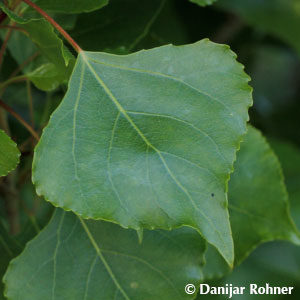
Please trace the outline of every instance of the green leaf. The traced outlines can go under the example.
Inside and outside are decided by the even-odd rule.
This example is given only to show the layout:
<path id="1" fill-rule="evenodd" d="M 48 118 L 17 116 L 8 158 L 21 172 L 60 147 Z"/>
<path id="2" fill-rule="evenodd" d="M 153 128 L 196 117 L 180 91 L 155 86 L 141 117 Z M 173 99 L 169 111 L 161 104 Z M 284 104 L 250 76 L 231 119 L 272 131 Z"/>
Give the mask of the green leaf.
<path id="1" fill-rule="evenodd" d="M 130 53 L 142 39 L 146 37 L 151 27 L 158 17 L 166 3 L 166 0 L 127 0 L 126 2 L 123 0 L 112 0 L 107 7 L 89 14 L 81 14 L 78 18 L 75 29 L 71 32 L 71 36 L 84 48 L 93 51 L 101 51 L 117 53 Z"/>
<path id="2" fill-rule="evenodd" d="M 229 184 L 229 211 L 235 249 L 235 262 L 238 264 L 258 245 L 263 242 L 270 241 L 278 239 L 291 241 L 300 245 L 300 236 L 290 216 L 288 202 L 288 196 L 286 190 L 280 165 L 277 158 L 272 150 L 260 133 L 250 126 L 248 132 L 244 140 L 241 144 L 241 149 L 238 155 L 238 159 L 235 165 L 235 170 L 231 177 Z"/>
<path id="3" fill-rule="evenodd" d="M 8 42 L 7 48 L 12 56 L 18 64 L 18 65 L 22 65 L 23 63 L 32 60 L 28 63 L 22 69 L 22 73 L 26 75 L 28 79 L 32 81 L 36 87 L 42 90 L 47 91 L 54 89 L 61 83 L 64 79 L 57 75 L 57 67 L 52 63 L 44 56 L 40 55 L 39 51 L 35 44 L 23 33 L 16 31 L 12 35 Z M 2 30 L 3 34 L 1 36 L 3 41 L 5 34 Z"/>
<path id="4" fill-rule="evenodd" d="M 75 28 L 70 33 L 73 38 L 85 49 L 92 51 L 100 51 L 118 54 L 127 54 L 138 50 L 151 48 L 170 43 L 178 45 L 190 43 L 189 34 L 186 24 L 178 13 L 177 6 L 178 2 L 171 0 L 127 0 L 125 3 L 124 0 L 111 0 L 105 8 L 88 14 L 81 14 L 78 18 Z"/>
<path id="5" fill-rule="evenodd" d="M 299 38 L 300 30 L 299 32 L 300 24 L 300 4 L 298 0 L 275 0 L 271 1 L 267 0 L 223 0 L 218 2 L 218 5 L 225 10 L 236 13 L 248 23 L 253 26 L 265 32 L 273 35 L 288 43 L 300 53 L 300 42 Z"/>
<path id="6" fill-rule="evenodd" d="M 49 91 L 53 90 L 59 86 L 61 82 L 60 78 L 57 75 L 57 71 L 55 65 L 51 63 L 46 63 L 41 65 L 33 71 L 26 74 L 29 79 L 34 83 L 36 87 L 40 89 L 45 91 Z"/>
<path id="7" fill-rule="evenodd" d="M 191 36 L 190 29 L 186 22 L 185 18 L 182 16 L 181 11 L 184 11 L 186 6 L 192 9 L 189 3 L 180 3 L 181 1 L 166 0 L 160 12 L 157 16 L 155 20 L 152 25 L 147 28 L 148 32 L 146 36 L 137 43 L 136 42 L 135 51 L 145 49 L 149 49 L 167 44 L 182 45 L 191 43 Z M 199 39 L 197 35 L 196 40 Z"/>
<path id="8" fill-rule="evenodd" d="M 142 244 L 139 244 L 135 230 L 123 230 L 120 226 L 107 222 L 90 220 L 84 221 L 73 214 L 57 209 L 50 223 L 33 241 L 29 242 L 23 253 L 11 263 L 4 279 L 8 299 L 20 299 L 20 291 L 22 290 L 22 300 L 49 299 L 72 299 L 77 300 L 88 299 L 133 299 L 139 300 L 158 299 L 170 300 L 192 299 L 183 289 L 188 282 L 198 284 L 202 279 L 202 267 L 204 263 L 203 254 L 205 250 L 205 244 L 197 232 L 189 228 L 182 228 L 171 231 L 151 231 L 145 230 Z"/>
<path id="9" fill-rule="evenodd" d="M 0 130 L 0 176 L 4 176 L 14 169 L 15 169 L 19 161 L 20 152 L 19 151 L 15 143 L 8 137 L 4 131 Z"/>
<path id="10" fill-rule="evenodd" d="M 300 152 L 299 148 L 292 144 L 287 142 L 276 139 L 271 139 L 270 142 L 275 152 L 278 156 L 282 166 L 288 191 L 291 208 L 291 213 L 296 223 L 298 228 L 300 229 L 300 188 L 299 184 L 300 180 Z"/>
<path id="11" fill-rule="evenodd" d="M 244 286 L 249 287 L 249 285 L 254 283 L 260 286 L 266 286 L 267 282 L 270 286 L 283 287 L 295 287 L 291 295 L 284 296 L 281 294 L 273 294 L 271 297 L 264 294 L 260 295 L 259 294 L 254 297 L 246 290 L 243 295 L 233 296 L 232 299 L 251 300 L 255 299 L 262 300 L 272 298 L 272 300 L 295 299 L 299 299 L 300 281 L 300 270 L 299 266 L 300 256 L 299 247 L 286 242 L 273 242 L 262 245 L 252 253 L 248 259 L 234 269 L 232 273 L 225 277 L 222 281 L 210 282 L 210 286 L 223 286 L 231 284 L 234 286 Z M 204 300 L 228 300 L 228 295 L 205 295 Z M 203 299 L 203 295 L 198 295 L 197 300 Z"/>
<path id="12" fill-rule="evenodd" d="M 242 144 L 241 148 L 237 155 L 237 160 L 234 166 L 235 170 L 229 182 L 229 211 L 235 249 L 235 263 L 239 265 L 257 245 L 267 241 L 276 240 L 285 240 L 294 242 L 299 244 L 299 233 L 292 222 L 289 214 L 287 196 L 280 167 L 277 158 L 259 131 L 250 126 Z M 299 153 L 294 148 L 281 142 L 275 144 L 278 151 L 283 159 L 284 167 L 289 178 L 288 187 L 291 191 L 297 190 L 299 173 L 299 166 L 296 161 L 299 161 Z M 215 279 L 220 278 L 227 274 L 230 270 L 223 259 L 213 247 L 209 246 L 206 253 L 206 263 L 203 271 L 206 279 Z M 292 215 L 299 218 L 299 198 L 296 193 L 293 193 L 294 198 L 292 204 Z"/>
<path id="13" fill-rule="evenodd" d="M 232 269 L 228 265 L 224 259 L 216 249 L 212 246 L 208 244 L 207 247 L 205 254 L 205 264 L 202 271 L 203 271 L 203 276 L 205 279 L 205 281 L 216 280 L 223 277 L 229 273 Z"/>
<path id="14" fill-rule="evenodd" d="M 204 6 L 213 4 L 216 0 L 189 0 L 192 2 L 197 4 L 201 6 Z"/>
<path id="15" fill-rule="evenodd" d="M 16 31 L 15 30 L 8 40 L 7 47 L 10 53 L 17 63 L 20 65 L 27 59 L 39 50 L 36 46 L 28 37 L 24 32 Z M 3 41 L 7 33 L 6 29 L 0 31 L 0 33 L 2 41 Z"/>
<path id="16" fill-rule="evenodd" d="M 33 164 L 33 179 L 38 193 L 57 206 L 73 211 L 84 217 L 107 220 L 132 228 L 159 228 L 168 229 L 188 224 L 200 231 L 207 241 L 217 247 L 230 265 L 233 260 L 233 248 L 227 206 L 227 183 L 241 136 L 246 132 L 247 110 L 251 102 L 251 89 L 247 83 L 249 79 L 228 46 L 214 44 L 206 39 L 194 44 L 177 47 L 170 45 L 121 57 L 104 53 L 80 52 L 70 83 L 69 89 L 62 103 L 53 115 L 36 149 Z"/>
<path id="17" fill-rule="evenodd" d="M 71 14 L 76 13 L 87 12 L 99 9 L 108 4 L 109 0 L 84 0 L 86 1 L 78 0 L 62 0 L 64 1 L 58 0 L 36 0 L 38 1 L 34 1 L 38 6 L 44 10 L 52 12 L 61 13 Z"/>
<path id="18" fill-rule="evenodd" d="M 104 264 L 99 261 L 100 265 L 98 269 L 93 264 L 96 252 L 92 245 L 94 239 L 99 246 L 107 264 L 114 275 L 118 279 L 129 298 L 136 299 L 151 298 L 154 294 L 148 294 L 143 290 L 137 290 L 131 296 L 132 286 L 140 287 L 140 282 L 133 278 L 148 278 L 143 288 L 148 289 L 147 284 L 157 286 L 149 272 L 140 266 L 132 263 L 133 254 L 156 267 L 167 266 L 163 270 L 166 278 L 176 286 L 184 299 L 181 289 L 188 281 L 197 285 L 200 281 L 218 278 L 230 271 L 225 262 L 213 247 L 209 246 L 205 253 L 205 259 L 206 263 L 203 268 L 203 245 L 200 238 L 195 231 L 187 228 L 176 229 L 170 232 L 166 231 L 144 231 L 143 243 L 139 244 L 137 236 L 133 231 L 123 229 L 110 223 L 95 221 L 86 221 L 87 227 L 77 219 L 75 215 L 58 210 L 49 225 L 34 241 L 30 242 L 23 254 L 12 263 L 5 278 L 7 286 L 7 296 L 14 300 L 21 285 L 31 287 L 25 294 L 30 295 L 33 299 L 42 297 L 47 299 L 51 297 L 52 286 L 47 284 L 42 296 L 40 292 L 41 282 L 51 282 L 53 277 L 53 267 L 54 261 L 50 259 L 57 248 L 55 280 L 60 283 L 54 285 L 58 287 L 54 295 L 66 295 L 75 299 L 81 299 L 88 280 L 81 281 L 77 278 L 88 277 L 91 294 L 87 291 L 87 299 L 93 298 L 102 282 L 110 282 L 109 287 L 101 292 L 101 296 L 105 299 L 110 299 L 112 294 L 106 294 L 117 290 L 110 287 L 114 284 L 107 274 L 103 275 Z M 237 256 L 240 257 L 241 237 L 246 236 L 250 241 L 245 244 L 249 247 L 248 252 L 253 249 L 253 236 L 261 241 L 265 241 L 261 233 L 269 230 L 275 239 L 278 231 L 295 234 L 294 230 L 286 213 L 285 192 L 282 186 L 282 178 L 277 160 L 264 139 L 257 130 L 250 127 L 238 155 L 235 172 L 239 185 L 232 175 L 229 187 L 229 203 L 233 228 L 238 226 L 239 234 L 234 234 Z M 260 211 L 244 206 L 255 199 L 254 205 L 260 206 L 262 202 L 267 202 L 275 213 L 281 209 L 281 215 L 264 216 L 262 221 Z M 177 298 L 176 294 L 168 293 L 168 282 L 162 282 L 156 290 L 156 296 L 165 299 Z M 81 267 L 71 281 L 65 272 L 66 266 L 73 266 L 74 257 Z M 235 222 L 240 216 L 241 210 L 232 209 L 232 203 L 238 198 L 238 205 L 244 209 L 242 216 L 247 226 L 242 226 L 242 223 Z M 197 277 L 183 278 L 187 273 L 191 276 L 182 266 L 197 270 Z M 109 256 L 109 250 L 115 257 L 121 248 L 123 252 L 123 257 L 121 261 Z M 38 272 L 34 273 L 38 265 L 44 265 Z M 244 191 L 241 198 L 241 191 L 236 187 L 241 185 Z M 265 226 L 269 222 L 273 223 L 266 231 Z M 275 186 L 273 192 L 269 193 L 270 186 Z M 195 261 L 199 261 L 200 256 L 202 263 L 193 265 Z M 75 271 L 70 267 L 69 271 L 72 275 Z M 92 265 L 93 270 L 90 274 L 88 270 Z M 76 296 L 72 295 L 76 286 Z M 246 218 L 253 214 L 250 219 L 245 219 L 245 211 Z M 126 280 L 123 275 L 126 268 Z M 23 279 L 30 278 L 30 283 Z M 261 171 L 266 175 L 262 178 Z M 182 259 L 182 252 L 186 255 Z M 259 224 L 253 227 L 254 222 Z M 173 264 L 169 261 L 171 256 Z M 175 273 L 177 278 L 172 278 Z"/>
<path id="19" fill-rule="evenodd" d="M 48 87 L 44 90 L 49 90 L 49 86 L 56 86 L 57 82 L 62 83 L 68 80 L 73 67 L 73 63 L 74 59 L 72 55 L 64 45 L 62 40 L 58 37 L 53 28 L 45 19 L 29 19 L 18 16 L 8 9 L 0 1 L 0 7 L 5 11 L 12 21 L 16 22 L 18 26 L 24 29 L 33 43 L 34 43 L 46 59 L 48 64 L 50 63 L 56 68 L 52 68 L 51 76 L 49 77 L 44 75 L 40 77 L 39 82 L 44 82 L 40 85 Z M 20 51 L 12 50 L 13 55 L 19 63 L 23 62 L 19 53 Z M 32 56 L 33 49 L 31 45 L 28 51 Z M 36 70 L 36 75 L 41 73 Z M 46 82 L 52 80 L 54 82 Z M 16 33 L 20 35 L 23 33 Z M 39 84 L 37 87 L 40 88 Z"/>

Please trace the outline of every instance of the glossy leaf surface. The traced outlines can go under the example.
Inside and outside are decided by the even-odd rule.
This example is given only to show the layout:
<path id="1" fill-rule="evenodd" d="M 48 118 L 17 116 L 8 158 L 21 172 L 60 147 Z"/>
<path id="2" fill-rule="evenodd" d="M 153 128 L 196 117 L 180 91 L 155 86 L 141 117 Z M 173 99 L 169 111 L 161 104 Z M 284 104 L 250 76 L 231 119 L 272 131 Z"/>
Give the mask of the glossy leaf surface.
<path id="1" fill-rule="evenodd" d="M 6 175 L 16 167 L 19 161 L 20 152 L 19 151 L 15 143 L 8 137 L 4 131 L 0 130 L 0 176 L 4 176 Z"/>
<path id="2" fill-rule="evenodd" d="M 205 250 L 205 244 L 203 240 L 195 230 L 188 228 L 176 229 L 172 231 L 163 231 L 159 230 L 151 231 L 145 230 L 142 244 L 138 243 L 136 232 L 132 230 L 127 230 L 109 222 L 97 221 L 82 221 L 72 213 L 57 209 L 53 218 L 46 228 L 32 241 L 27 246 L 23 254 L 12 262 L 4 280 L 6 284 L 6 296 L 10 299 L 16 300 L 61 299 L 87 300 L 92 299 L 134 299 L 138 300 L 147 299 L 189 299 L 194 298 L 184 292 L 184 288 L 187 282 L 199 283 L 202 278 L 203 254 Z"/>
<path id="3" fill-rule="evenodd" d="M 187 224 L 199 230 L 207 241 L 216 246 L 229 263 L 234 259 L 226 196 L 227 182 L 241 137 L 246 132 L 247 110 L 251 102 L 251 89 L 247 83 L 249 79 L 227 46 L 214 44 L 206 39 L 194 44 L 180 47 L 166 46 L 125 56 L 119 56 L 102 53 L 81 52 L 78 59 L 66 96 L 45 130 L 36 151 L 33 166 L 33 179 L 38 193 L 56 205 L 90 218 L 108 220 L 136 229 L 143 228 L 172 228 Z"/>

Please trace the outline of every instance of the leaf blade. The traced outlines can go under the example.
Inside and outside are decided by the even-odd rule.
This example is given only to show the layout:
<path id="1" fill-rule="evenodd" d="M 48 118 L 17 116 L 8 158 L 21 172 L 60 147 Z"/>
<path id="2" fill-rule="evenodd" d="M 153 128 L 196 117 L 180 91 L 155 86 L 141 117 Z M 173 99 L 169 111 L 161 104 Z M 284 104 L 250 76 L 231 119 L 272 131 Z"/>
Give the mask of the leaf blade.
<path id="1" fill-rule="evenodd" d="M 235 57 L 226 46 L 220 46 L 204 40 L 196 44 L 178 47 L 166 46 L 125 56 L 86 52 L 80 54 L 72 78 L 67 96 L 46 129 L 36 150 L 33 166 L 33 179 L 38 192 L 55 205 L 74 211 L 84 217 L 107 220 L 132 228 L 172 228 L 185 225 L 193 226 L 211 243 L 216 246 L 230 264 L 233 259 L 233 249 L 227 208 L 226 187 L 240 139 L 246 129 L 247 109 L 251 102 L 251 89 L 247 84 L 248 78 L 243 72 L 242 67 L 236 63 Z M 56 180 L 58 172 L 61 180 L 67 183 L 68 189 L 62 189 Z M 224 84 L 222 93 L 213 85 L 220 81 L 220 76 Z M 218 60 L 228 64 L 218 72 Z M 224 121 L 205 121 L 215 117 L 224 117 Z M 196 66 L 188 59 L 197 57 L 195 53 L 199 55 Z M 62 161 L 62 165 L 51 166 L 51 161 Z M 64 120 L 63 128 L 57 130 L 59 125 Z M 217 53 L 204 61 L 213 52 Z M 236 89 L 234 97 L 231 88 Z M 144 194 L 142 206 L 140 197 Z M 202 65 L 205 70 L 198 72 Z M 228 140 L 224 140 L 224 134 L 228 136 Z M 180 60 L 185 58 L 185 64 Z M 208 60 L 210 65 L 205 67 Z"/>
<path id="2" fill-rule="evenodd" d="M 19 162 L 20 153 L 15 143 L 8 137 L 4 131 L 0 130 L 0 176 L 4 176 L 8 174 L 11 171 L 16 168 L 16 167 Z"/>
<path id="3" fill-rule="evenodd" d="M 237 265 L 254 249 L 263 242 L 275 240 L 286 240 L 299 244 L 299 233 L 294 223 L 291 218 L 289 210 L 288 197 L 281 168 L 278 160 L 274 153 L 264 138 L 259 131 L 249 126 L 248 132 L 241 146 L 237 162 L 235 164 L 235 172 L 232 174 L 229 185 L 229 209 L 235 247 L 236 261 Z"/>

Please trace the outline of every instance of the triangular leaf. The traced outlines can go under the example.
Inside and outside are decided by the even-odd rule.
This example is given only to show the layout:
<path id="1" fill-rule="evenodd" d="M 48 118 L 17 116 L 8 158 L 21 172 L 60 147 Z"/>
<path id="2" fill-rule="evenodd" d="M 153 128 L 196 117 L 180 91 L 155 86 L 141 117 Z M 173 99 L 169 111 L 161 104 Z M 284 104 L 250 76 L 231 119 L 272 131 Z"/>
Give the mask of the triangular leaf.
<path id="1" fill-rule="evenodd" d="M 19 151 L 15 143 L 8 137 L 4 131 L 0 130 L 0 176 L 4 176 L 14 169 L 15 169 L 19 161 L 20 152 Z"/>
<path id="2" fill-rule="evenodd" d="M 66 96 L 45 130 L 35 153 L 33 168 L 33 179 L 38 193 L 54 204 L 86 217 L 113 221 L 130 228 L 163 228 L 168 229 L 188 224 L 200 231 L 207 241 L 215 246 L 231 265 L 233 261 L 233 246 L 227 208 L 227 183 L 242 135 L 246 132 L 247 110 L 251 102 L 251 89 L 247 83 L 249 79 L 228 46 L 214 44 L 206 39 L 195 44 L 177 47 L 170 45 L 125 56 L 119 56 L 102 53 L 80 52 Z"/>

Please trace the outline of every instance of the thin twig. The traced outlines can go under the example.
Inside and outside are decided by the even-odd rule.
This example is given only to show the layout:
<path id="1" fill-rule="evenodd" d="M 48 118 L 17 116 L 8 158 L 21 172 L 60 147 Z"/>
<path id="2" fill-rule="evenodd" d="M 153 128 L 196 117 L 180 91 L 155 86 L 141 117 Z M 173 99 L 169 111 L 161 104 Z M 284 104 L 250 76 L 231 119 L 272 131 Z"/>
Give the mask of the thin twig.
<path id="1" fill-rule="evenodd" d="M 10 134 L 10 130 L 9 125 L 7 121 L 7 114 L 5 110 L 1 109 L 0 110 L 0 128 L 4 130 L 9 136 Z"/>
<path id="2" fill-rule="evenodd" d="M 0 29 L 8 29 L 17 30 L 25 33 L 28 34 L 28 33 L 24 28 L 12 25 L 0 25 Z"/>
<path id="3" fill-rule="evenodd" d="M 34 9 L 40 14 L 50 23 L 59 31 L 70 44 L 75 50 L 78 53 L 82 51 L 82 50 L 80 47 L 73 39 L 59 24 L 55 22 L 53 18 L 52 18 L 44 11 L 38 6 L 34 3 L 29 0 L 21 0 L 30 6 Z"/>
<path id="4" fill-rule="evenodd" d="M 30 80 L 27 80 L 26 83 L 27 94 L 28 102 L 29 113 L 30 117 L 31 125 L 33 129 L 35 128 L 34 115 L 33 99 L 31 87 L 31 83 Z M 32 150 L 34 148 L 35 144 L 33 138 L 31 137 Z"/>
<path id="5" fill-rule="evenodd" d="M 2 45 L 0 51 L 0 70 L 2 65 L 4 54 L 5 53 L 8 43 L 9 39 L 10 39 L 13 29 L 11 28 L 9 28 L 5 37 Z"/>
<path id="6" fill-rule="evenodd" d="M 5 206 L 7 217 L 9 222 L 10 232 L 11 235 L 17 235 L 20 231 L 20 225 L 19 204 L 19 198 L 18 193 L 16 187 L 16 171 L 15 171 L 11 173 L 6 177 L 6 181 L 4 186 L 5 198 L 4 196 L 5 202 Z M 3 188 L 3 184 L 2 187 L 0 188 Z"/>
<path id="7" fill-rule="evenodd" d="M 0 106 L 8 112 L 18 120 L 31 134 L 38 142 L 39 140 L 39 136 L 31 126 L 17 113 L 9 106 L 4 102 L 1 99 L 0 102 Z"/>
<path id="8" fill-rule="evenodd" d="M 28 80 L 26 75 L 21 75 L 19 76 L 18 76 L 10 78 L 7 80 L 1 83 L 0 84 L 0 96 L 2 95 L 7 86 L 13 83 L 24 81 Z"/>
<path id="9" fill-rule="evenodd" d="M 6 19 L 7 18 L 7 14 L 6 13 L 2 11 L 0 14 L 0 24 L 4 22 Z M 18 5 L 23 1 L 21 0 L 20 0 L 16 2 L 11 9 L 14 10 L 16 9 Z M 8 2 L 5 0 L 4 1 L 5 6 L 8 6 Z"/>
<path id="10" fill-rule="evenodd" d="M 31 88 L 31 84 L 29 80 L 26 81 L 27 95 L 28 100 L 29 112 L 31 121 L 31 125 L 34 129 L 34 117 L 33 100 Z"/>

